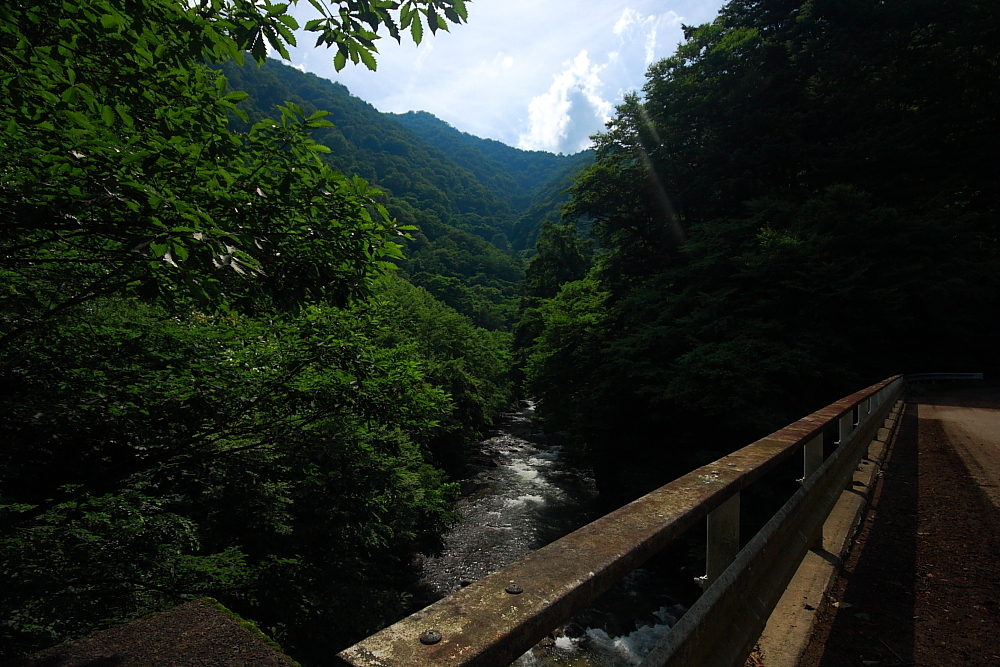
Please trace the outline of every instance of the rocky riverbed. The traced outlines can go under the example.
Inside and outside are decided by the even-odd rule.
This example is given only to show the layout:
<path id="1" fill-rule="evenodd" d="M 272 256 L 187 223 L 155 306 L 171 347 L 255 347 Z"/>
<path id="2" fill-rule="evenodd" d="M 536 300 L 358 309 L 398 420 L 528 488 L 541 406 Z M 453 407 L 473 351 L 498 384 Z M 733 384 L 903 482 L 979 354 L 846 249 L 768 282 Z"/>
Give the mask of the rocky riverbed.
<path id="1" fill-rule="evenodd" d="M 430 598 L 442 597 L 489 574 L 598 517 L 597 492 L 590 472 L 569 465 L 560 444 L 547 440 L 532 420 L 534 404 L 524 400 L 478 447 L 467 468 L 458 509 L 465 519 L 445 535 L 441 553 L 420 555 L 422 594 Z M 685 610 L 667 593 L 667 584 L 654 572 L 639 569 L 567 624 L 558 629 L 519 659 L 519 665 L 599 665 L 607 667 L 637 664 Z"/>

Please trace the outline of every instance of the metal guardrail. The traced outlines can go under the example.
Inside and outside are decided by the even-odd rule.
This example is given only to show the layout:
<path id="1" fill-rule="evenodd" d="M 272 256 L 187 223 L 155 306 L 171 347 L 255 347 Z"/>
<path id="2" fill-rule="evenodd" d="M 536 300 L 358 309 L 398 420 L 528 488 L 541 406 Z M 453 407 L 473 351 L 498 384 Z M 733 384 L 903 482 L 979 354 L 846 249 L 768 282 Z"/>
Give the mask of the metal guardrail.
<path id="1" fill-rule="evenodd" d="M 353 667 L 419 667 L 424 666 L 499 667 L 507 665 L 701 519 L 708 518 L 707 590 L 644 661 L 643 667 L 741 666 L 808 548 L 817 542 L 823 523 L 904 386 L 904 379 L 897 375 L 844 398 L 748 446 L 677 479 L 342 651 L 337 658 Z M 803 485 L 773 518 L 739 551 L 739 492 L 800 450 L 804 452 Z M 839 447 L 823 461 L 823 433 L 836 428 Z"/>
<path id="2" fill-rule="evenodd" d="M 920 374 L 912 374 L 904 376 L 907 382 L 933 380 L 984 380 L 984 373 L 922 373 Z"/>

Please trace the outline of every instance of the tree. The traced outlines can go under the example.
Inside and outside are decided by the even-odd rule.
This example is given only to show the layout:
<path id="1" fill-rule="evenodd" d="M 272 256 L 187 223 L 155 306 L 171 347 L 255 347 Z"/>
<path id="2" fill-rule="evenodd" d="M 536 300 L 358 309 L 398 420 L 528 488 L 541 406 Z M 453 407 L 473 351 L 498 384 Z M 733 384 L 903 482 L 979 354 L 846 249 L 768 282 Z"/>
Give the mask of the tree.
<path id="1" fill-rule="evenodd" d="M 281 51 L 297 26 L 284 5 L 216 2 L 189 5 L 166 1 L 138 4 L 98 0 L 2 8 L 5 69 L 0 74 L 0 122 L 7 128 L 0 151 L 0 195 L 3 347 L 5 371 L 16 367 L 24 356 L 12 343 L 25 336 L 50 334 L 83 303 L 112 295 L 136 294 L 176 306 L 258 312 L 319 300 L 342 306 L 366 294 L 368 280 L 391 258 L 401 258 L 400 245 L 386 237 L 403 233 L 373 199 L 366 182 L 331 171 L 316 155 L 326 149 L 307 138 L 309 130 L 328 125 L 320 111 L 307 116 L 294 104 L 282 109 L 280 121 L 259 121 L 244 135 L 228 130 L 228 115 L 245 93 L 226 93 L 226 79 L 195 59 L 242 58 L 243 48 L 264 57 L 263 39 Z M 363 2 L 341 7 L 336 17 L 326 4 L 317 3 L 325 18 L 306 26 L 322 40 L 368 62 L 376 34 L 360 25 L 383 26 L 399 38 L 389 7 Z M 420 39 L 418 8 L 437 30 L 442 21 L 438 8 L 456 22 L 466 14 L 461 0 L 430 0 L 399 5 L 400 20 Z"/>
<path id="2" fill-rule="evenodd" d="M 435 298 L 424 288 L 410 284 L 398 276 L 387 276 L 377 285 L 377 299 L 392 316 L 386 323 L 384 337 L 379 341 L 389 348 L 406 345 L 414 346 L 424 362 L 422 368 L 426 381 L 443 390 L 450 396 L 453 406 L 450 414 L 442 420 L 434 436 L 426 443 L 435 464 L 449 472 L 460 473 L 468 454 L 468 443 L 475 442 L 476 436 L 491 425 L 495 417 L 506 409 L 512 397 L 509 375 L 510 334 L 502 331 L 493 331 L 475 326 L 467 318 Z"/>
<path id="3" fill-rule="evenodd" d="M 323 165 L 316 154 L 328 150 L 308 139 L 308 131 L 328 124 L 318 112 L 307 117 L 293 104 L 283 110 L 280 119 L 257 122 L 248 134 L 231 133 L 226 124 L 244 93 L 226 92 L 225 78 L 197 61 L 242 60 L 244 48 L 262 62 L 266 43 L 282 53 L 297 26 L 284 4 L 211 1 L 196 3 L 87 0 L 8 6 L 0 9 L 2 54 L 0 120 L 5 129 L 1 150 L 0 214 L 6 314 L 4 344 L 81 302 L 128 288 L 167 299 L 194 296 L 204 304 L 237 304 L 262 298 L 288 304 L 315 297 L 342 304 L 364 293 L 367 280 L 382 258 L 399 258 L 398 245 L 385 237 L 398 231 L 362 180 L 346 178 Z M 305 26 L 324 44 L 336 44 L 338 67 L 348 58 L 374 68 L 374 41 L 381 26 L 398 39 L 398 22 L 420 41 L 422 19 L 434 30 L 465 19 L 463 0 L 409 0 L 401 4 L 363 1 L 344 4 L 314 3 L 323 15 Z"/>
<path id="4" fill-rule="evenodd" d="M 536 254 L 527 265 L 518 321 L 514 329 L 515 365 L 519 380 L 523 380 L 525 367 L 535 341 L 543 330 L 541 307 L 543 302 L 556 296 L 565 283 L 584 279 L 591 265 L 593 252 L 591 240 L 579 238 L 576 227 L 572 225 L 558 225 L 543 219 L 536 244 Z"/>
<path id="5" fill-rule="evenodd" d="M 525 383 L 530 395 L 542 398 L 538 410 L 548 430 L 569 432 L 577 449 L 592 455 L 595 461 L 601 461 L 601 453 L 593 448 L 599 446 L 597 428 L 606 420 L 609 407 L 595 398 L 604 396 L 603 379 L 599 371 L 604 365 L 608 320 L 606 302 L 609 296 L 595 279 L 589 278 L 564 284 L 554 298 L 541 301 L 536 316 L 540 331 L 530 347 L 526 348 Z M 599 486 L 606 479 L 595 465 Z"/>
<path id="6" fill-rule="evenodd" d="M 439 533 L 448 522 L 453 489 L 420 453 L 450 412 L 448 395 L 426 382 L 412 344 L 381 343 L 387 333 L 370 305 L 341 309 L 315 305 L 280 319 L 205 316 L 167 317 L 159 307 L 113 296 L 93 300 L 61 326 L 20 340 L 17 359 L 7 358 L 0 375 L 0 429 L 5 445 L 0 455 L 0 568 L 8 574 L 0 633 L 4 659 L 198 596 L 210 594 L 262 623 L 294 653 L 304 655 L 339 649 L 405 612 L 405 559 L 414 540 Z M 345 615 L 340 608 L 364 599 L 363 611 Z M 317 625 L 338 628 L 318 634 Z"/>
<path id="7" fill-rule="evenodd" d="M 584 278 L 592 262 L 593 253 L 591 240 L 578 238 L 576 227 L 569 225 L 557 225 L 547 220 L 543 220 L 535 248 L 537 254 L 526 267 L 524 290 L 526 296 L 537 304 L 539 300 L 553 298 L 563 284 Z"/>
<path id="8" fill-rule="evenodd" d="M 997 50 L 981 48 L 1000 35 L 1000 17 L 993 3 L 972 0 L 956 4 L 946 16 L 931 2 L 733 0 L 711 24 L 685 28 L 685 41 L 673 56 L 651 65 L 642 95 L 627 98 L 604 134 L 596 136 L 597 162 L 576 181 L 568 213 L 590 217 L 603 250 L 591 275 L 604 299 L 598 331 L 569 325 L 573 311 L 547 327 L 540 340 L 552 340 L 551 325 L 576 337 L 559 339 L 563 348 L 585 340 L 599 351 L 586 379 L 573 379 L 574 402 L 563 411 L 557 367 L 535 364 L 533 372 L 549 420 L 589 425 L 590 447 L 632 460 L 631 495 L 736 447 L 869 382 L 921 368 L 997 369 L 1000 361 L 987 332 L 995 329 L 1000 301 L 1000 196 L 996 187 L 1000 94 L 989 83 L 1000 71 Z"/>
<path id="9" fill-rule="evenodd" d="M 0 651 L 5 659 L 203 594 L 216 594 L 266 623 L 304 655 L 329 653 L 329 646 L 310 642 L 352 594 L 368 597 L 370 606 L 328 637 L 338 648 L 405 610 L 399 566 L 414 541 L 447 525 L 453 488 L 424 460 L 422 449 L 451 409 L 447 395 L 426 382 L 411 345 L 379 346 L 380 325 L 365 299 L 373 279 L 401 256 L 399 242 L 406 231 L 378 204 L 364 180 L 340 175 L 322 162 L 308 132 L 328 125 L 322 112 L 307 114 L 294 104 L 238 133 L 228 123 L 245 94 L 227 91 L 227 80 L 208 64 L 284 50 L 297 26 L 284 4 L 213 0 L 196 1 L 67 0 L 0 7 L 0 405 L 0 566 L 8 583 L 0 616 Z M 403 27 L 419 42 L 425 22 L 432 31 L 465 19 L 462 0 L 355 1 L 316 3 L 321 16 L 305 27 L 336 48 L 338 68 L 349 59 L 374 68 L 375 41 L 381 28 L 397 39 Z"/>

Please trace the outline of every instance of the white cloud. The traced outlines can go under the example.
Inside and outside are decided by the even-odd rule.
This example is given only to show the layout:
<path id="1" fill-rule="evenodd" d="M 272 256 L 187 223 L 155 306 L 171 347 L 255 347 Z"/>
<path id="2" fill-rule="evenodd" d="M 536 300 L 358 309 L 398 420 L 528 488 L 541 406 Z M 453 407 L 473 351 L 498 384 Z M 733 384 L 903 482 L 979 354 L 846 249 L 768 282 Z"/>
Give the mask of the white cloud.
<path id="1" fill-rule="evenodd" d="M 602 84 L 600 73 L 606 66 L 592 63 L 586 50 L 582 50 L 576 57 L 563 63 L 564 70 L 553 77 L 553 81 L 548 91 L 532 98 L 528 103 L 528 131 L 519 137 L 518 147 L 529 150 L 544 150 L 554 152 L 576 152 L 589 146 L 589 135 L 600 129 L 611 115 L 614 106 L 600 95 Z"/>
<path id="2" fill-rule="evenodd" d="M 414 69 L 419 72 L 424 68 L 426 62 L 433 52 L 434 50 L 435 42 L 429 39 L 424 46 L 417 50 L 417 56 L 414 65 Z"/>
<path id="3" fill-rule="evenodd" d="M 664 32 L 678 32 L 682 18 L 673 10 L 657 14 L 640 11 L 630 6 L 606 17 L 602 30 L 610 28 L 611 38 L 616 44 L 609 50 L 603 63 L 591 61 L 587 49 L 580 50 L 575 58 L 562 63 L 562 71 L 554 75 L 547 91 L 531 97 L 527 104 L 526 129 L 519 134 L 517 144 L 519 148 L 557 152 L 573 152 L 587 148 L 591 144 L 589 136 L 602 130 L 613 113 L 614 102 L 620 101 L 625 93 L 641 85 L 646 68 L 657 59 L 669 54 L 662 52 L 659 37 Z M 595 33 L 589 41 L 600 44 L 601 35 Z"/>
<path id="4" fill-rule="evenodd" d="M 640 20 L 637 12 L 631 8 L 626 8 L 612 29 L 614 35 L 620 35 L 629 27 Z"/>
<path id="5" fill-rule="evenodd" d="M 722 0 L 476 0 L 469 4 L 469 24 L 452 26 L 450 31 L 424 35 L 423 43 L 415 48 L 405 35 L 401 46 L 388 38 L 379 41 L 378 71 L 373 73 L 362 66 L 350 65 L 338 74 L 332 70 L 333 51 L 310 48 L 316 37 L 301 34 L 300 47 L 290 49 L 293 61 L 304 64 L 307 70 L 346 85 L 352 93 L 383 111 L 427 110 L 461 130 L 511 144 L 528 145 L 549 150 L 573 151 L 588 144 L 587 135 L 603 129 L 603 122 L 624 93 L 642 86 L 649 63 L 669 55 L 681 38 L 680 23 L 699 24 L 713 19 Z M 303 24 L 313 12 L 310 3 L 300 2 L 290 9 Z M 587 54 L 583 70 L 577 59 L 583 51 Z"/>
<path id="6" fill-rule="evenodd" d="M 645 57 L 644 61 L 647 66 L 653 62 L 655 53 L 656 46 L 657 28 L 656 24 L 654 23 L 647 34 L 645 49 Z"/>
<path id="7" fill-rule="evenodd" d="M 625 8 L 612 29 L 612 33 L 620 38 L 623 45 L 630 43 L 642 42 L 644 46 L 644 64 L 647 66 L 663 55 L 659 53 L 658 44 L 658 32 L 661 26 L 678 28 L 683 18 L 673 11 L 669 11 L 658 15 L 654 14 L 644 15 L 631 8 Z"/>

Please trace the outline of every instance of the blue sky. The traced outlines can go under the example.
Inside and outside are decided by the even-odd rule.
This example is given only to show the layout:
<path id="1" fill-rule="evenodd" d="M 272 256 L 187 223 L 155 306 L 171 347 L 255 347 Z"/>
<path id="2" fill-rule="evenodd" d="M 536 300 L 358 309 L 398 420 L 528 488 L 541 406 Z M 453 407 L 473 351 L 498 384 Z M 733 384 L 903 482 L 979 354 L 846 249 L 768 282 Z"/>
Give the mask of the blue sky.
<path id="1" fill-rule="evenodd" d="M 587 148 L 590 135 L 601 130 L 625 92 L 641 88 L 648 64 L 672 54 L 682 37 L 681 24 L 697 25 L 712 20 L 723 3 L 716 0 L 473 0 L 468 2 L 469 22 L 433 36 L 427 33 L 419 48 L 405 37 L 401 45 L 388 38 L 380 40 L 377 72 L 352 64 L 337 74 L 332 66 L 332 50 L 310 48 L 315 39 L 300 33 L 300 47 L 291 49 L 291 64 L 343 84 L 354 94 L 386 112 L 428 111 L 463 131 L 526 149 L 570 153 Z M 303 23 L 313 9 L 304 1 L 292 10 Z"/>

